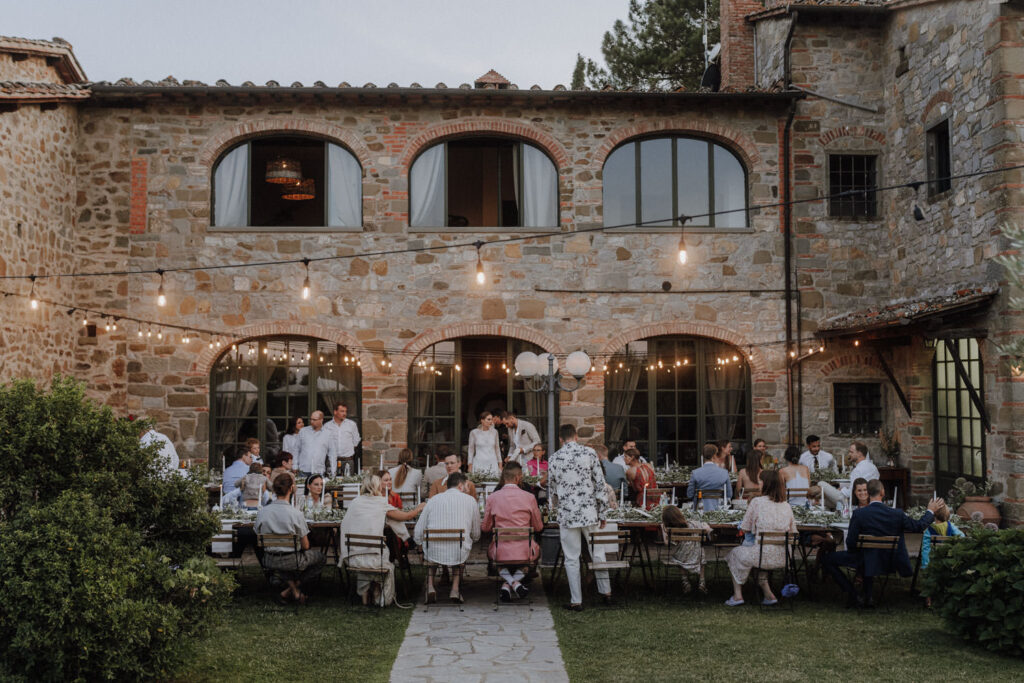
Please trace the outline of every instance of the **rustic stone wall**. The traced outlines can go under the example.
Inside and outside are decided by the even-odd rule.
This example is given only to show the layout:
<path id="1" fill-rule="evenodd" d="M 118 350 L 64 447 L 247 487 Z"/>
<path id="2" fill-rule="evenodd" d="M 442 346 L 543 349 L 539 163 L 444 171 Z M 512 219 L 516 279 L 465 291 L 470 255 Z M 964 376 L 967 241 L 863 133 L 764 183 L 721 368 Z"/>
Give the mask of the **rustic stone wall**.
<path id="1" fill-rule="evenodd" d="M 53 66 L 47 65 L 45 56 L 28 56 L 23 59 L 15 59 L 15 55 L 8 53 L 0 53 L 0 81 L 42 82 L 57 83 L 62 82 Z"/>
<path id="2" fill-rule="evenodd" d="M 74 262 L 74 211 L 75 140 L 77 135 L 77 112 L 73 105 L 44 110 L 36 106 L 25 106 L 0 114 L 0 276 L 43 275 L 72 270 Z M 46 382 L 56 373 L 76 372 L 73 351 L 76 340 L 86 332 L 78 327 L 82 318 L 67 315 L 66 309 L 43 304 L 34 312 L 29 306 L 30 281 L 6 280 L 0 282 L 0 290 L 11 295 L 0 300 L 0 379 L 32 378 Z M 41 279 L 36 282 L 36 295 L 41 301 L 72 302 L 74 287 L 71 282 Z M 23 66 L 31 60 L 16 63 Z"/>
<path id="3" fill-rule="evenodd" d="M 754 66 L 755 79 L 754 84 L 760 87 L 771 87 L 777 84 L 784 84 L 785 78 L 785 61 L 786 53 L 783 48 L 793 22 L 792 17 L 786 16 L 777 18 L 767 19 L 755 23 L 753 28 L 756 47 L 755 51 L 759 57 Z"/>
<path id="4" fill-rule="evenodd" d="M 376 257 L 356 256 L 364 252 L 486 240 L 508 235 L 506 230 L 428 231 L 407 228 L 407 164 L 417 150 L 450 134 L 491 131 L 537 141 L 558 161 L 563 229 L 601 225 L 601 165 L 616 141 L 655 131 L 708 134 L 733 147 L 748 163 L 752 204 L 777 197 L 777 122 L 757 112 L 701 111 L 668 105 L 660 111 L 542 107 L 503 112 L 448 106 L 330 108 L 298 104 L 268 108 L 160 104 L 132 110 L 84 108 L 79 153 L 79 239 L 84 269 L 149 269 L 169 264 L 196 265 L 336 255 L 350 258 L 311 265 L 314 294 L 308 303 L 300 300 L 301 265 L 167 275 L 168 309 L 155 307 L 156 275 L 81 283 L 79 297 L 109 311 L 224 330 L 233 342 L 257 329 L 296 330 L 296 324 L 338 330 L 373 365 L 380 349 L 426 348 L 417 341 L 476 333 L 467 324 L 499 325 L 508 336 L 542 335 L 566 349 L 610 354 L 629 340 L 675 330 L 726 339 L 751 352 L 760 393 L 754 420 L 773 444 L 779 440 L 784 384 L 773 381 L 785 352 L 778 345 L 761 348 L 756 345 L 781 339 L 782 296 L 760 291 L 780 288 L 783 250 L 775 214 L 752 217 L 752 229 L 734 232 L 688 231 L 690 263 L 681 268 L 675 257 L 678 232 L 637 231 L 538 239 L 483 248 L 487 287 L 474 284 L 474 248 Z M 362 232 L 228 232 L 209 227 L 210 176 L 217 154 L 243 135 L 300 129 L 345 140 L 364 164 Z M 114 334 L 101 333 L 95 350 L 107 353 L 83 371 L 103 399 L 120 408 L 156 417 L 188 457 L 205 457 L 208 437 L 208 375 L 215 353 L 197 364 L 197 348 L 138 339 L 131 324 Z M 393 452 L 405 444 L 406 377 L 412 351 L 391 375 L 363 374 L 364 427 L 368 446 Z M 603 432 L 603 401 L 598 397 L 599 378 L 593 379 L 562 407 L 562 415 L 599 435 Z M 138 166 L 146 171 L 146 232 L 133 234 Z M 687 289 L 752 289 L 756 294 L 686 294 Z M 662 293 L 664 281 L 677 293 Z"/>

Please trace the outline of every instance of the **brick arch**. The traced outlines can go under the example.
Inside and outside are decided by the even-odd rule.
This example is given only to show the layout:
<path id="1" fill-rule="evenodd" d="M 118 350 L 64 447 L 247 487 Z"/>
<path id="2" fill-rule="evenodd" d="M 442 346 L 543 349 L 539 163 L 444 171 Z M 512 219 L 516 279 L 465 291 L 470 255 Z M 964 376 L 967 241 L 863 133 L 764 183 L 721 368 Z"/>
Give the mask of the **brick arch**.
<path id="1" fill-rule="evenodd" d="M 931 118 L 932 110 L 942 103 L 951 104 L 953 100 L 952 94 L 946 90 L 940 90 L 929 99 L 922 112 L 921 119 L 922 124 L 927 125 Z"/>
<path id="2" fill-rule="evenodd" d="M 294 321 L 281 320 L 256 324 L 235 330 L 234 336 L 227 341 L 227 346 L 254 338 L 272 336 L 289 336 L 312 337 L 337 343 L 350 349 L 358 348 L 359 342 L 355 336 L 337 328 Z M 206 347 L 198 355 L 191 368 L 193 373 L 209 376 L 217 359 L 224 353 L 224 348 L 210 349 Z M 365 374 L 374 368 L 374 358 L 371 352 L 364 350 L 354 351 L 361 363 L 361 370 Z"/>
<path id="3" fill-rule="evenodd" d="M 881 145 L 886 145 L 886 137 L 884 133 L 875 129 L 863 126 L 842 126 L 842 127 L 830 129 L 819 136 L 819 143 L 823 146 L 827 145 L 837 139 L 844 137 L 860 137 L 867 138 Z"/>
<path id="4" fill-rule="evenodd" d="M 473 336 L 490 336 L 509 337 L 534 343 L 550 353 L 558 354 L 562 353 L 561 344 L 556 340 L 533 328 L 505 323 L 488 323 L 474 322 L 472 323 L 459 323 L 423 332 L 407 344 L 395 362 L 394 373 L 400 375 L 407 374 L 417 356 L 434 343 L 460 337 Z"/>
<path id="5" fill-rule="evenodd" d="M 747 339 L 728 328 L 707 322 L 669 321 L 671 322 L 652 323 L 626 329 L 608 341 L 601 351 L 601 355 L 609 356 L 620 350 L 628 343 L 652 337 L 671 335 L 697 336 L 711 338 L 731 344 L 742 350 L 750 349 L 747 359 L 752 375 L 763 369 L 765 364 L 763 353 Z"/>
<path id="6" fill-rule="evenodd" d="M 371 166 L 371 159 L 368 151 L 360 138 L 349 129 L 315 119 L 297 118 L 273 118 L 252 120 L 219 128 L 203 144 L 199 151 L 198 163 L 211 168 L 214 163 L 226 149 L 240 141 L 274 133 L 285 134 L 304 133 L 326 138 L 347 147 L 356 157 L 364 170 Z"/>
<path id="7" fill-rule="evenodd" d="M 480 133 L 489 133 L 512 136 L 533 142 L 547 153 L 555 162 L 559 172 L 570 167 L 570 159 L 562 143 L 545 131 L 519 121 L 495 117 L 473 117 L 440 123 L 429 126 L 407 142 L 401 154 L 399 163 L 403 173 L 407 174 L 412 161 L 418 153 L 426 147 L 443 139 L 465 134 Z"/>
<path id="8" fill-rule="evenodd" d="M 827 377 L 837 370 L 854 366 L 869 367 L 877 371 L 879 374 L 884 376 L 884 372 L 878 359 L 874 356 L 870 354 L 852 351 L 842 351 L 832 356 L 829 361 L 820 365 L 819 372 L 822 378 Z"/>
<path id="9" fill-rule="evenodd" d="M 618 128 L 610 132 L 599 147 L 595 150 L 591 159 L 591 169 L 596 172 L 602 169 L 608 156 L 619 144 L 632 138 L 656 133 L 693 135 L 717 142 L 737 153 L 748 172 L 761 163 L 761 157 L 752 139 L 738 129 L 713 121 L 686 119 L 658 119 L 660 120 L 643 121 Z"/>

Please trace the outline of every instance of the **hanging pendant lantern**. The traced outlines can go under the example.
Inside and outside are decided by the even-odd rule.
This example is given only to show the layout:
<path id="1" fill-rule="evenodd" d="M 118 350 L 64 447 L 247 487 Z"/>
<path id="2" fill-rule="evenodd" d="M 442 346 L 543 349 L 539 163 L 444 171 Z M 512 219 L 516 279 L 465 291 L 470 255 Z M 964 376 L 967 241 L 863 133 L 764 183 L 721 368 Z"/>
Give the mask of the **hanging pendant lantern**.
<path id="1" fill-rule="evenodd" d="M 265 181 L 271 183 L 292 185 L 301 182 L 302 178 L 301 164 L 297 160 L 285 158 L 278 158 L 267 163 L 266 170 Z"/>
<path id="2" fill-rule="evenodd" d="M 281 195 L 282 199 L 291 200 L 309 200 L 315 198 L 315 183 L 313 178 L 308 178 L 296 184 L 283 190 Z"/>

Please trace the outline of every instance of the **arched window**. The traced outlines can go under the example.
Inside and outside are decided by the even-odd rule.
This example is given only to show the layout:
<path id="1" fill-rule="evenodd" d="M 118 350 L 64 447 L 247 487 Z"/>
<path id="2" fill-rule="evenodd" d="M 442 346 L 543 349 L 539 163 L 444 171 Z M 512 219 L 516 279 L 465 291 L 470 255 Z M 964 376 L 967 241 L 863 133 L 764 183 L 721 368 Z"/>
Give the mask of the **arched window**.
<path id="1" fill-rule="evenodd" d="M 409 445 L 423 462 L 427 454 L 434 454 L 438 446 L 445 445 L 455 453 L 465 452 L 469 432 L 477 426 L 479 412 L 512 409 L 518 417 L 536 426 L 543 442 L 547 444 L 547 412 L 546 395 L 526 389 L 523 382 L 514 376 L 514 358 L 524 351 L 543 353 L 536 344 L 512 338 L 479 336 L 458 338 L 439 342 L 427 348 L 414 360 L 409 377 Z"/>
<path id="2" fill-rule="evenodd" d="M 750 373 L 741 351 L 726 343 L 702 337 L 665 336 L 632 342 L 611 358 L 605 373 L 605 418 L 607 442 L 612 448 L 626 440 L 633 440 L 647 457 L 661 465 L 667 461 L 683 465 L 699 465 L 700 448 L 708 441 L 726 439 L 748 449 L 751 441 Z"/>
<path id="3" fill-rule="evenodd" d="M 362 169 L 354 155 L 339 145 L 309 137 L 275 136 L 258 138 L 240 143 L 223 154 L 214 166 L 212 225 L 219 227 L 357 227 L 362 224 L 361 205 Z"/>
<path id="4" fill-rule="evenodd" d="M 503 138 L 471 137 L 442 142 L 428 148 L 415 159 L 410 170 L 410 226 L 418 227 L 558 227 L 558 174 L 554 163 L 542 150 L 530 144 Z"/>
<path id="5" fill-rule="evenodd" d="M 701 227 L 738 228 L 747 227 L 747 193 L 746 172 L 738 157 L 730 150 L 709 140 L 680 136 L 667 136 L 628 142 L 618 147 L 608 156 L 603 169 L 603 213 L 605 226 L 678 226 L 679 215 L 696 216 L 685 225 Z"/>
<path id="6" fill-rule="evenodd" d="M 361 424 L 361 372 L 357 359 L 343 347 L 333 342 L 304 337 L 272 337 L 238 343 L 221 355 L 211 371 L 211 439 L 211 464 L 219 468 L 221 455 L 252 437 L 259 438 L 264 453 L 276 453 L 292 418 L 301 416 L 308 425 L 310 412 L 321 409 L 329 420 L 335 402 L 347 402 L 349 418 Z"/>

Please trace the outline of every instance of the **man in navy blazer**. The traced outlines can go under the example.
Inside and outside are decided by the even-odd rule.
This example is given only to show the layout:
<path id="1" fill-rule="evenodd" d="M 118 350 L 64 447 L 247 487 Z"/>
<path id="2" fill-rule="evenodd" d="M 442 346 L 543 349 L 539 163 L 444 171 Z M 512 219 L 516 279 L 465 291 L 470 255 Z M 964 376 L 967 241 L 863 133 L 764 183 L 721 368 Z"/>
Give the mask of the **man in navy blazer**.
<path id="1" fill-rule="evenodd" d="M 851 519 L 846 542 L 847 550 L 833 553 L 823 560 L 823 564 L 836 582 L 849 596 L 847 607 L 871 605 L 872 578 L 895 570 L 905 578 L 913 573 L 904 538 L 906 532 L 923 532 L 934 521 L 934 512 L 944 504 L 944 500 L 936 498 L 929 503 L 927 512 L 918 520 L 914 520 L 901 510 L 891 508 L 883 503 L 884 487 L 880 480 L 874 479 L 868 482 L 869 505 L 854 511 Z M 878 536 L 899 536 L 899 541 L 895 553 L 884 549 L 872 549 L 856 550 L 858 539 L 861 535 Z M 863 570 L 863 596 L 858 595 L 855 588 L 841 570 L 841 566 L 857 567 Z"/>
<path id="2" fill-rule="evenodd" d="M 716 444 L 710 443 L 705 445 L 703 454 L 705 462 L 701 467 L 692 471 L 686 495 L 694 501 L 694 510 L 698 507 L 697 491 L 725 491 L 726 500 L 731 498 L 731 483 L 729 473 L 725 467 L 725 454 Z M 704 510 L 713 510 L 718 509 L 721 503 L 719 498 L 710 498 L 704 501 Z"/>

